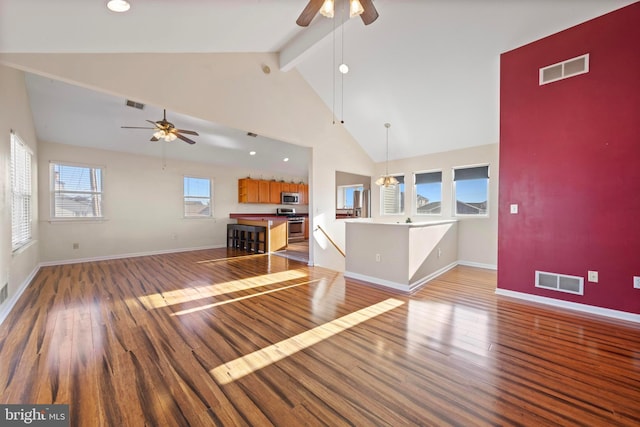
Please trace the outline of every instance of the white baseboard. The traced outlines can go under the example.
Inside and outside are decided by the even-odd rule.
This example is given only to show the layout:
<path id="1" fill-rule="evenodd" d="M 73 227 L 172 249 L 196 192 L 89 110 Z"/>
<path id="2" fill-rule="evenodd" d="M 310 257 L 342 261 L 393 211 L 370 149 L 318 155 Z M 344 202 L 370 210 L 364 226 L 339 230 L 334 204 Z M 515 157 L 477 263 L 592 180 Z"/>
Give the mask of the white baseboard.
<path id="1" fill-rule="evenodd" d="M 375 285 L 389 288 L 407 293 L 413 292 L 430 281 L 443 274 L 458 265 L 457 261 L 450 264 L 418 280 L 411 283 L 403 283 L 386 280 L 361 274 L 347 271 L 343 272 L 345 277 L 365 282 L 371 283 Z"/>
<path id="2" fill-rule="evenodd" d="M 468 261 L 458 261 L 458 265 L 473 267 L 486 269 L 493 270 L 497 270 L 497 265 L 491 264 L 480 263 Z"/>
<path id="3" fill-rule="evenodd" d="M 27 288 L 36 275 L 40 268 L 39 264 L 34 269 L 7 301 L 3 304 L 3 308 L 0 311 L 0 326 L 8 316 L 11 311 L 21 296 Z"/>
<path id="4" fill-rule="evenodd" d="M 495 292 L 498 295 L 506 296 L 524 300 L 531 302 L 539 303 L 561 308 L 617 319 L 631 322 L 640 323 L 640 315 L 632 313 L 589 305 L 561 300 L 508 290 L 498 288 Z"/>
<path id="5" fill-rule="evenodd" d="M 69 264 L 89 262 L 102 261 L 118 259 L 165 254 L 211 249 L 227 247 L 224 245 L 215 245 L 209 246 L 188 248 L 166 249 L 168 250 L 148 251 L 144 252 L 102 256 L 96 257 L 80 258 L 63 260 L 42 262 L 39 266 L 52 266 Z"/>

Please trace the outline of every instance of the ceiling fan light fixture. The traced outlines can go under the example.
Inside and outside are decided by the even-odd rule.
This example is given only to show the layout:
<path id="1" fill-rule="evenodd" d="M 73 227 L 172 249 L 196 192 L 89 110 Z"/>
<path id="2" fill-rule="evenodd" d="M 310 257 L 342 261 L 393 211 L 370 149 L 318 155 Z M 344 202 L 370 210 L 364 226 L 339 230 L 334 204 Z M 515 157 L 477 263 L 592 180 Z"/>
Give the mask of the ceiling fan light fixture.
<path id="1" fill-rule="evenodd" d="M 166 136 L 166 132 L 164 130 L 160 130 L 156 132 L 153 135 L 154 138 L 159 139 L 164 138 Z"/>
<path id="2" fill-rule="evenodd" d="M 328 18 L 333 18 L 334 16 L 334 0 L 325 0 L 319 12 L 319 13 Z"/>
<path id="3" fill-rule="evenodd" d="M 115 12 L 125 12 L 129 10 L 130 8 L 130 4 L 128 1 L 124 0 L 111 0 L 107 2 L 107 8 L 112 11 Z"/>
<path id="4" fill-rule="evenodd" d="M 350 18 L 352 18 L 361 15 L 364 11 L 364 9 L 362 5 L 359 0 L 350 0 Z"/>
<path id="5" fill-rule="evenodd" d="M 177 137 L 174 133 L 170 132 L 169 132 L 165 134 L 164 140 L 167 142 L 171 142 L 177 139 Z"/>

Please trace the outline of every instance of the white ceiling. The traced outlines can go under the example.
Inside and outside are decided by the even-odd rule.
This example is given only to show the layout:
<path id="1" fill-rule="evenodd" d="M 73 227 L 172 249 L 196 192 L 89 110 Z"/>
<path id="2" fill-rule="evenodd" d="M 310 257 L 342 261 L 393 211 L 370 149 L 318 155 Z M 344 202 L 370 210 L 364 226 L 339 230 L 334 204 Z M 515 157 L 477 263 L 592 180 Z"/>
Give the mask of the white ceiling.
<path id="1" fill-rule="evenodd" d="M 360 19 L 349 20 L 340 28 L 339 21 L 318 17 L 305 30 L 294 22 L 308 0 L 130 0 L 131 10 L 124 14 L 116 14 L 105 9 L 106 0 L 0 0 L 0 52 L 282 52 L 281 64 L 296 67 L 354 138 L 379 163 L 385 159 L 385 122 L 390 122 L 390 158 L 394 159 L 499 142 L 499 54 L 634 2 L 625 0 L 374 0 L 380 16 L 372 25 L 364 26 Z M 122 140 L 126 147 L 139 147 L 140 133 L 118 129 L 117 139 L 109 134 L 115 125 L 144 126 L 146 119 L 158 120 L 163 112 L 150 105 L 143 112 L 127 109 L 125 114 L 119 114 L 123 100 L 34 76 L 28 83 L 38 138 L 113 148 L 114 140 Z M 249 148 L 244 146 L 265 138 L 248 138 L 245 130 L 227 129 L 168 111 L 168 119 L 178 127 L 199 130 L 197 159 L 208 149 L 224 163 L 246 162 Z M 307 150 L 286 145 L 269 150 L 281 153 L 291 149 L 291 158 L 306 158 Z M 336 67 L 343 57 L 351 71 L 343 78 L 333 70 L 335 46 Z M 294 161 L 284 166 L 280 154 L 269 161 L 268 167 L 293 167 Z M 295 43 L 310 48 L 301 55 Z M 336 22 L 335 38 L 325 33 L 331 30 Z M 96 137 L 96 129 L 104 130 L 104 137 Z M 297 176 L 305 171 L 286 170 Z M 147 144 L 144 150 L 153 150 L 153 144 Z"/>

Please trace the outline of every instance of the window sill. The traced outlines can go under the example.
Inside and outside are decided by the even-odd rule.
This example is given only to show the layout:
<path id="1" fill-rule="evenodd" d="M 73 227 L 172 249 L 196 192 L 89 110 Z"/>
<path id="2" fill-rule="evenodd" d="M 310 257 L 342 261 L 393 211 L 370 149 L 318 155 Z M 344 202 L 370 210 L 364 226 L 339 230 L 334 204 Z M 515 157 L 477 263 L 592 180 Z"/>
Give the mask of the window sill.
<path id="1" fill-rule="evenodd" d="M 108 219 L 103 217 L 104 218 L 51 218 L 47 221 L 51 224 L 75 223 L 100 223 L 108 221 Z"/>
<path id="2" fill-rule="evenodd" d="M 13 250 L 12 251 L 12 256 L 14 257 L 19 255 L 24 252 L 29 248 L 37 243 L 37 242 L 38 241 L 33 239 L 28 241 L 21 246 Z"/>

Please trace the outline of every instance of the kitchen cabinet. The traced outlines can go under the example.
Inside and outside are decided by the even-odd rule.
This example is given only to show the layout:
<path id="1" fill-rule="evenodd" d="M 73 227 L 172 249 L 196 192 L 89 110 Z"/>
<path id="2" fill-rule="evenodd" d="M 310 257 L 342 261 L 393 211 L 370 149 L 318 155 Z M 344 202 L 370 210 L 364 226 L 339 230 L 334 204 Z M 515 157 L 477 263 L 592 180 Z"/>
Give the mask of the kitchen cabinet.
<path id="1" fill-rule="evenodd" d="M 300 195 L 300 204 L 308 204 L 308 185 L 264 180 L 253 179 L 249 178 L 242 178 L 238 180 L 238 203 L 245 203 L 280 204 L 282 192 L 297 193 Z"/>
<path id="2" fill-rule="evenodd" d="M 259 203 L 259 180 L 246 178 L 244 179 L 239 179 L 238 184 L 238 203 Z"/>
<path id="3" fill-rule="evenodd" d="M 270 190 L 270 203 L 275 204 L 280 204 L 281 198 L 282 187 L 282 183 L 280 182 L 275 181 L 271 181 L 269 182 Z"/>

